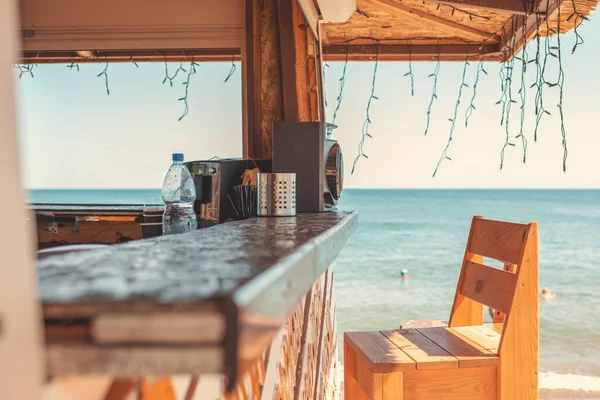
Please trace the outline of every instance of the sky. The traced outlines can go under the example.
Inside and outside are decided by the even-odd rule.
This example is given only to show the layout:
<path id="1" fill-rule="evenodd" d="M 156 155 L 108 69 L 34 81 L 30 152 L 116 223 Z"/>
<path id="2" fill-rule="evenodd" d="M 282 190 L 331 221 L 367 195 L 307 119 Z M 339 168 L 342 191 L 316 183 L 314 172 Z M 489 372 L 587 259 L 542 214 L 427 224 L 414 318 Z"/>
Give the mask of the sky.
<path id="1" fill-rule="evenodd" d="M 516 145 L 506 149 L 504 167 L 500 170 L 500 153 L 506 138 L 505 126 L 500 125 L 501 107 L 495 104 L 501 97 L 499 63 L 485 63 L 486 75 L 481 74 L 474 104 L 476 109 L 465 128 L 465 112 L 470 100 L 478 62 L 473 62 L 467 67 L 466 82 L 457 114 L 456 125 L 448 155 L 453 161 L 443 161 L 435 178 L 431 176 L 447 142 L 459 90 L 464 63 L 442 63 L 428 133 L 424 135 L 427 108 L 431 97 L 435 62 L 413 62 L 414 97 L 411 93 L 407 62 L 383 62 L 379 64 L 371 110 L 371 138 L 367 138 L 363 149 L 368 158 L 361 158 L 351 176 L 352 163 L 357 154 L 372 83 L 374 62 L 352 62 L 348 64 L 342 101 L 337 115 L 335 136 L 342 146 L 345 162 L 345 188 L 600 188 L 599 135 L 600 118 L 599 107 L 600 22 L 595 22 L 596 12 L 587 24 L 579 28 L 585 42 L 571 55 L 575 37 L 572 33 L 561 36 L 565 80 L 563 106 L 568 150 L 567 173 L 562 172 L 563 149 L 559 115 L 557 89 L 545 89 L 544 103 L 552 115 L 542 118 L 536 143 L 533 139 L 535 90 L 528 87 L 535 82 L 535 66 L 530 63 L 526 76 L 524 134 L 528 141 L 527 161 L 524 165 L 521 139 L 515 139 L 520 130 L 520 63 L 516 62 L 513 83 L 513 98 L 519 102 L 512 106 L 509 128 L 510 141 Z M 106 92 L 102 64 L 81 65 L 79 72 L 64 65 L 40 65 L 34 69 L 34 77 L 23 75 L 18 81 L 23 180 L 26 188 L 159 188 L 170 163 L 171 152 L 184 152 L 187 160 L 242 156 L 241 70 L 239 66 L 229 81 L 224 83 L 232 63 L 202 63 L 191 79 L 189 91 L 189 115 L 177 122 L 183 111 L 184 73 L 177 76 L 172 87 L 163 82 L 166 67 L 160 63 L 140 63 L 139 68 L 132 64 L 110 64 L 108 70 L 109 97 Z M 326 67 L 327 120 L 331 121 L 339 91 L 343 63 L 335 62 Z M 553 58 L 547 74 L 553 79 L 558 70 Z M 169 64 L 169 74 L 173 74 L 179 64 Z M 535 55 L 535 45 L 529 47 L 530 58 Z"/>

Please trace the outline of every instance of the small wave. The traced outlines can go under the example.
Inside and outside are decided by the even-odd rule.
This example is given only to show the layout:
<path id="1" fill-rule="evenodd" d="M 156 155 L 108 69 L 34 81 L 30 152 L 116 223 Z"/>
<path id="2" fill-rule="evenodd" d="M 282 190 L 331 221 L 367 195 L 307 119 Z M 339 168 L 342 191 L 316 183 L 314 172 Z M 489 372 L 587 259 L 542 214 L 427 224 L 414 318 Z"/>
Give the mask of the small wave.
<path id="1" fill-rule="evenodd" d="M 550 372 L 539 372 L 539 389 L 563 389 L 572 390 L 595 391 L 600 391 L 600 376 L 592 376 L 569 374 L 561 374 Z"/>

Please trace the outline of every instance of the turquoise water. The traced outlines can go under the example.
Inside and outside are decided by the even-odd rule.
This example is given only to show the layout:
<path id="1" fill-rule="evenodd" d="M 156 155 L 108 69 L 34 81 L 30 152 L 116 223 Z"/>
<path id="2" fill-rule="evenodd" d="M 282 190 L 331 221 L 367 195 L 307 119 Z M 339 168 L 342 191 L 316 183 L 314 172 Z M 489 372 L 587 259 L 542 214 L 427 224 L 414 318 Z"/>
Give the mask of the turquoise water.
<path id="1" fill-rule="evenodd" d="M 335 263 L 338 331 L 388 329 L 395 328 L 405 319 L 448 319 L 472 215 L 524 223 L 537 220 L 540 225 L 540 287 L 548 286 L 558 294 L 554 301 L 540 303 L 540 370 L 600 376 L 600 319 L 595 311 L 600 310 L 600 191 L 480 190 L 345 190 L 340 208 L 359 210 L 359 227 Z M 144 204 L 144 196 L 160 196 L 160 190 L 55 191 L 30 191 L 30 202 Z M 400 269 L 408 269 L 411 279 L 407 282 L 399 280 Z"/>

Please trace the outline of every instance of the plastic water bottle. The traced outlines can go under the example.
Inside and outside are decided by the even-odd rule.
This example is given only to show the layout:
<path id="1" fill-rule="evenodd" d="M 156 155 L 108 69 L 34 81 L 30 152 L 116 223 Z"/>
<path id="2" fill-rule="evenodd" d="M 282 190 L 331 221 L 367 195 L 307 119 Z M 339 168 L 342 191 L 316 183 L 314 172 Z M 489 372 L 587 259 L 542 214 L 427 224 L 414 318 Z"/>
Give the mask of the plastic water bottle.
<path id="1" fill-rule="evenodd" d="M 183 233 L 190 232 L 197 229 L 197 219 L 194 210 L 194 202 L 196 198 L 196 194 L 193 179 L 187 167 L 183 164 L 184 160 L 184 155 L 180 153 L 176 153 L 172 155 L 173 163 L 169 169 L 163 183 L 162 196 L 165 206 L 163 217 L 163 235 Z"/>

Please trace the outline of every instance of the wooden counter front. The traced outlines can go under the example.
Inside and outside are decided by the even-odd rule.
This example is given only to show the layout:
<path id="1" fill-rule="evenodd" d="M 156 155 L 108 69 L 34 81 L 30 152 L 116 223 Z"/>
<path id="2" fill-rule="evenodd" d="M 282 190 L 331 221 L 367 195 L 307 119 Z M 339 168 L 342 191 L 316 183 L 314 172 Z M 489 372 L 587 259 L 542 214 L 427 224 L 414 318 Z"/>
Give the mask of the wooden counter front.
<path id="1" fill-rule="evenodd" d="M 275 335 L 289 324 L 294 312 L 306 307 L 317 310 L 320 316 L 311 323 L 321 325 L 302 338 L 302 346 L 319 349 L 327 338 L 319 333 L 325 313 L 333 278 L 327 270 L 357 226 L 357 213 L 331 212 L 318 214 L 301 214 L 293 218 L 256 218 L 224 224 L 187 234 L 152 238 L 90 251 L 51 257 L 38 261 L 38 276 L 45 325 L 48 373 L 52 375 L 71 374 L 81 375 L 96 374 L 128 377 L 158 375 L 219 373 L 226 375 L 231 388 L 239 375 L 246 372 L 259 358 L 264 358 Z M 297 387 L 314 393 L 320 385 L 315 380 L 317 375 Z M 318 362 L 329 361 L 329 355 Z"/>

